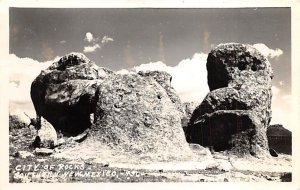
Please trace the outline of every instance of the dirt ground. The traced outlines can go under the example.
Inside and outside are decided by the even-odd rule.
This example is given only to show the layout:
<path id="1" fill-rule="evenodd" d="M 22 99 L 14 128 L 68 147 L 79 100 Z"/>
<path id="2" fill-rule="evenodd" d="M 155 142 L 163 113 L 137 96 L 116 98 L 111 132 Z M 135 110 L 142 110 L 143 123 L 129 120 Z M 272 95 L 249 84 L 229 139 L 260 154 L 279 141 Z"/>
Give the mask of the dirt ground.
<path id="1" fill-rule="evenodd" d="M 62 182 L 66 183 L 81 182 L 89 183 L 106 182 L 238 182 L 269 181 L 288 182 L 292 180 L 292 159 L 290 155 L 279 154 L 277 158 L 270 157 L 265 159 L 249 158 L 240 159 L 221 153 L 213 153 L 210 157 L 197 161 L 173 162 L 156 162 L 144 164 L 130 163 L 130 158 L 122 163 L 100 159 L 92 159 L 85 156 L 79 157 L 57 156 L 62 155 L 65 151 L 72 150 L 77 145 L 75 141 L 66 146 L 62 146 L 55 149 L 53 154 L 49 156 L 34 155 L 34 149 L 31 145 L 35 136 L 35 130 L 23 127 L 10 129 L 9 140 L 9 159 L 10 163 L 9 170 L 9 181 L 12 183 L 21 183 L 28 182 L 32 183 L 51 182 Z"/>

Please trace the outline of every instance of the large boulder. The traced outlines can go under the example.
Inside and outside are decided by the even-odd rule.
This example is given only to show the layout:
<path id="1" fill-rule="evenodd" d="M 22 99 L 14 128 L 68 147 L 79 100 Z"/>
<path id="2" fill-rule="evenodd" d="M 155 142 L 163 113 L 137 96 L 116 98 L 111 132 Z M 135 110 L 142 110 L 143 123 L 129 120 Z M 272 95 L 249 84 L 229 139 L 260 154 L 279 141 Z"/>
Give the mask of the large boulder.
<path id="1" fill-rule="evenodd" d="M 269 147 L 275 150 L 277 151 L 275 152 L 286 154 L 292 154 L 292 132 L 285 128 L 281 125 L 279 124 L 275 124 L 277 125 L 270 125 L 267 129 L 267 133 L 268 143 Z"/>
<path id="2" fill-rule="evenodd" d="M 270 95 L 270 91 L 267 89 L 254 88 L 246 90 L 242 89 L 238 90 L 232 87 L 225 87 L 223 88 L 217 89 L 210 92 L 208 94 L 204 99 L 200 105 L 195 109 L 191 116 L 190 124 L 193 124 L 198 118 L 204 114 L 213 112 L 219 110 L 251 110 L 255 112 L 262 125 L 262 127 L 267 128 L 271 119 L 271 111 L 269 103 L 271 98 Z"/>
<path id="3" fill-rule="evenodd" d="M 242 92 L 246 99 L 248 99 L 254 104 L 252 109 L 255 109 L 261 117 L 260 120 L 265 128 L 269 125 L 271 118 L 271 99 L 272 95 L 271 90 L 271 81 L 273 77 L 273 71 L 270 62 L 256 49 L 252 46 L 247 44 L 231 43 L 221 44 L 211 51 L 208 56 L 207 60 L 208 82 L 209 87 L 211 91 L 225 87 L 230 87 Z"/>
<path id="4" fill-rule="evenodd" d="M 72 135 L 79 134 L 91 125 L 90 118 L 90 114 L 94 112 L 95 103 L 94 100 L 97 87 L 105 78 L 113 74 L 113 72 L 105 68 L 98 67 L 95 63 L 92 62 L 81 53 L 71 53 L 64 56 L 58 61 L 54 63 L 48 68 L 42 71 L 33 82 L 31 86 L 31 96 L 37 115 L 43 116 L 47 120 L 53 125 L 55 129 L 60 131 L 65 134 Z"/>
<path id="5" fill-rule="evenodd" d="M 183 105 L 180 99 L 175 90 L 171 85 L 172 80 L 172 76 L 168 73 L 164 71 L 139 71 L 138 74 L 144 77 L 151 77 L 155 79 L 166 91 L 166 92 L 171 100 L 175 105 L 176 108 L 182 113 L 182 117 L 186 117 L 186 113 Z"/>
<path id="6" fill-rule="evenodd" d="M 157 156 L 178 157 L 179 153 L 188 156 L 191 152 L 185 139 L 183 130 L 180 123 L 181 119 L 181 114 L 174 103 L 170 99 L 168 94 L 164 88 L 152 77 L 145 77 L 135 74 L 126 74 L 124 75 L 116 75 L 103 81 L 100 85 L 97 92 L 97 103 L 95 115 L 95 123 L 92 128 L 90 136 L 98 142 L 111 146 L 112 149 L 123 150 L 118 152 L 129 152 L 140 156 L 145 155 L 152 157 L 153 155 Z"/>
<path id="7" fill-rule="evenodd" d="M 262 85 L 266 88 L 271 88 L 271 80 L 273 77 L 273 73 L 270 62 L 256 49 L 252 46 L 247 44 L 231 43 L 227 43 L 225 44 L 221 44 L 219 45 L 209 53 L 207 60 L 208 82 L 209 87 L 211 91 L 219 88 L 226 87 L 233 87 L 239 89 L 243 87 L 247 87 L 251 84 L 256 84 L 253 86 Z"/>
<path id="8" fill-rule="evenodd" d="M 248 45 L 233 43 L 219 45 L 209 53 L 207 60 L 208 84 L 211 91 L 204 99 L 202 103 L 195 109 L 191 117 L 186 135 L 189 142 L 194 143 L 198 143 L 204 146 L 209 146 L 216 151 L 229 150 L 238 154 L 243 155 L 247 153 L 257 156 L 265 154 L 268 149 L 266 134 L 266 130 L 269 125 L 271 118 L 271 80 L 273 76 L 273 72 L 270 64 L 267 59 L 253 47 Z"/>

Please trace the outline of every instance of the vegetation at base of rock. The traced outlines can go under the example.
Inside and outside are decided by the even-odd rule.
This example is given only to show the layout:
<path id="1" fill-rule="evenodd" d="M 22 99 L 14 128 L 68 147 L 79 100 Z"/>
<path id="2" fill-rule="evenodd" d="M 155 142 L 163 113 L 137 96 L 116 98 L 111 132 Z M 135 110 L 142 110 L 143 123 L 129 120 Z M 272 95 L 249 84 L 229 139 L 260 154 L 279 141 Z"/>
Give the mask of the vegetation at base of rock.
<path id="1" fill-rule="evenodd" d="M 23 121 L 19 119 L 16 115 L 9 115 L 9 128 L 10 130 L 18 128 L 23 128 L 27 127 L 28 124 L 27 124 Z"/>

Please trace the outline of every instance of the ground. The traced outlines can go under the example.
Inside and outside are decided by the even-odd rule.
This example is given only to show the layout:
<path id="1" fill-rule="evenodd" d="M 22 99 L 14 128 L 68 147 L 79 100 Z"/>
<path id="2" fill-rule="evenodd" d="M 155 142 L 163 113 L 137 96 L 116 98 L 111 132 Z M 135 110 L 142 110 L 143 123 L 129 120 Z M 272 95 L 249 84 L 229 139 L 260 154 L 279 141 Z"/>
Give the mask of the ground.
<path id="1" fill-rule="evenodd" d="M 98 159 L 91 159 L 85 156 L 72 158 L 66 156 L 60 157 L 56 156 L 75 147 L 77 142 L 71 142 L 67 145 L 56 148 L 53 154 L 49 156 L 34 155 L 34 149 L 31 145 L 35 136 L 35 132 L 33 128 L 24 127 L 16 128 L 10 128 L 9 141 L 9 159 L 10 163 L 9 170 L 9 181 L 13 183 L 32 182 L 84 182 L 88 183 L 105 182 L 209 182 L 268 181 L 291 181 L 292 161 L 290 155 L 279 154 L 277 158 L 270 157 L 263 159 L 259 159 L 250 157 L 241 159 L 224 153 L 214 153 L 206 158 L 198 161 L 172 162 L 155 162 L 146 164 L 109 162 Z M 79 155 L 83 153 L 78 152 Z"/>

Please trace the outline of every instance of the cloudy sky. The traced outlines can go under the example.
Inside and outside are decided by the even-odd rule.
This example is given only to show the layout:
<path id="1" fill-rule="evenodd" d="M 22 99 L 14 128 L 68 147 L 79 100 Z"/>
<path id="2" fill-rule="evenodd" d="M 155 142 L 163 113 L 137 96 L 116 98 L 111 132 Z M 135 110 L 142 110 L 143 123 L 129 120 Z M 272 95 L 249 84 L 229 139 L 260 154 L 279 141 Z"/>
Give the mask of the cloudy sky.
<path id="1" fill-rule="evenodd" d="M 206 57 L 210 50 L 220 43 L 233 42 L 252 44 L 268 57 L 274 70 L 275 77 L 273 81 L 273 118 L 272 123 L 283 123 L 287 128 L 292 129 L 289 120 L 291 80 L 291 33 L 290 8 L 284 8 L 195 9 L 86 9 L 10 8 L 9 15 L 9 43 L 11 74 L 10 79 L 11 107 L 24 109 L 31 105 L 29 90 L 31 82 L 39 72 L 61 56 L 71 52 L 81 52 L 98 65 L 109 68 L 115 71 L 124 72 L 128 70 L 165 70 L 173 75 L 173 84 L 183 101 L 194 101 L 199 103 L 208 92 L 206 66 Z"/>

